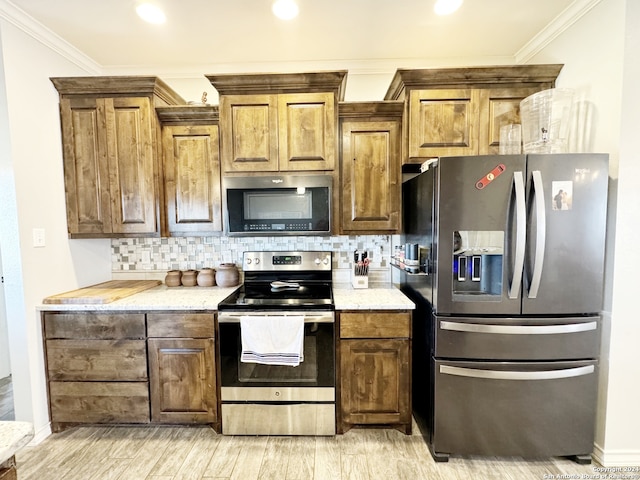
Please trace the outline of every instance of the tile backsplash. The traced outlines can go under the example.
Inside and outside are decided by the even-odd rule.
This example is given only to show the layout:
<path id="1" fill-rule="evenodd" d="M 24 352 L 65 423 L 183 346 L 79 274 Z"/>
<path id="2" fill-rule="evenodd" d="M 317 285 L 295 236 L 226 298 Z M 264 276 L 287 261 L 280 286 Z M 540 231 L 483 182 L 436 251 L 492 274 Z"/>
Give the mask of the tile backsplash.
<path id="1" fill-rule="evenodd" d="M 168 270 L 177 269 L 182 270 L 209 267 L 214 268 L 221 263 L 235 263 L 240 267 L 244 251 L 262 251 L 266 250 L 283 251 L 333 251 L 334 282 L 349 283 L 354 249 L 368 250 L 371 261 L 370 270 L 370 284 L 389 284 L 391 280 L 389 261 L 391 250 L 391 235 L 361 235 L 357 236 L 285 236 L 263 237 L 230 237 L 222 236 L 200 237 L 134 238 L 113 239 L 111 245 L 113 279 L 137 278 L 162 279 Z"/>

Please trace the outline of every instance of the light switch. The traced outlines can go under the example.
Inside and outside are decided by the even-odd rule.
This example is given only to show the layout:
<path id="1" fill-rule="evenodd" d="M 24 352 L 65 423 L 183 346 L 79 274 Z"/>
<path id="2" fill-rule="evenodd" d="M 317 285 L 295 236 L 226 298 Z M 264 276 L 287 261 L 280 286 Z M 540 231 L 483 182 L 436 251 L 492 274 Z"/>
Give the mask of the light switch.
<path id="1" fill-rule="evenodd" d="M 33 231 L 33 246 L 36 247 L 45 247 L 46 242 L 45 237 L 45 229 L 43 228 L 34 228 Z"/>

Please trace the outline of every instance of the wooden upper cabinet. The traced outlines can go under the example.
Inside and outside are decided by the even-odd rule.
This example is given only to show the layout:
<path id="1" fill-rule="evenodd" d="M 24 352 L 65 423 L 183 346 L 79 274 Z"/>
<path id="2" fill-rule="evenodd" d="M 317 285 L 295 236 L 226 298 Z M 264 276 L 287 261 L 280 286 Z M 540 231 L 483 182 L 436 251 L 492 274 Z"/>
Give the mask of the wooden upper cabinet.
<path id="1" fill-rule="evenodd" d="M 343 96 L 346 71 L 290 74 L 206 75 L 220 95 L 221 159 L 223 172 L 334 171 L 337 155 L 337 103 Z"/>
<path id="2" fill-rule="evenodd" d="M 539 91 L 539 88 L 531 87 L 526 87 L 522 88 L 499 88 L 487 89 L 479 91 L 480 97 L 480 118 L 487 120 L 480 122 L 479 137 L 479 154 L 499 154 L 500 128 L 505 125 L 512 124 L 521 123 L 520 110 L 520 102 L 525 98 Z"/>
<path id="3" fill-rule="evenodd" d="M 158 233 L 158 220 L 156 206 L 157 185 L 155 162 L 155 123 L 151 120 L 156 116 L 148 98 L 105 98 L 107 153 L 107 162 L 109 166 L 112 224 L 112 232 L 116 234 L 135 234 Z"/>
<path id="4" fill-rule="evenodd" d="M 154 107 L 185 102 L 164 83 L 155 77 L 71 77 L 51 79 L 60 95 L 60 105 L 68 231 L 71 238 L 145 236 L 159 236 L 158 188 L 159 126 Z"/>
<path id="5" fill-rule="evenodd" d="M 165 203 L 163 227 L 162 231 L 170 235 L 220 232 L 222 227 L 219 145 L 218 108 L 208 106 L 176 106 L 159 108 L 157 112 L 162 124 L 162 141 Z"/>
<path id="6" fill-rule="evenodd" d="M 334 170 L 336 154 L 336 115 L 335 96 L 330 93 L 311 93 L 307 94 L 287 94 L 278 96 L 278 120 L 280 171 L 309 170 Z"/>
<path id="7" fill-rule="evenodd" d="M 249 172 L 258 171 L 273 172 L 278 171 L 278 121 L 277 102 L 275 97 L 271 95 L 229 95 L 220 97 L 220 115 L 222 122 L 222 153 L 223 168 L 225 172 Z"/>
<path id="8" fill-rule="evenodd" d="M 362 232 L 381 233 L 396 233 L 400 226 L 401 166 L 401 146 L 402 102 L 374 102 L 362 103 L 340 103 L 340 121 L 342 138 L 340 171 L 341 175 L 341 233 Z"/>
<path id="9" fill-rule="evenodd" d="M 479 115 L 479 91 L 470 89 L 456 89 L 454 90 L 415 90 L 410 92 L 409 107 L 410 116 L 409 121 L 410 128 L 409 135 L 409 158 L 420 158 L 437 156 L 472 155 L 478 152 L 478 136 L 480 120 Z"/>
<path id="10" fill-rule="evenodd" d="M 402 155 L 403 163 L 421 163 L 427 158 L 442 156 L 490 154 L 499 152 L 499 127 L 512 123 L 521 123 L 519 108 L 520 101 L 533 93 L 554 87 L 562 65 L 553 64 L 406 70 L 401 69 L 397 71 L 385 96 L 385 100 L 403 100 L 405 104 L 405 124 L 403 128 Z"/>

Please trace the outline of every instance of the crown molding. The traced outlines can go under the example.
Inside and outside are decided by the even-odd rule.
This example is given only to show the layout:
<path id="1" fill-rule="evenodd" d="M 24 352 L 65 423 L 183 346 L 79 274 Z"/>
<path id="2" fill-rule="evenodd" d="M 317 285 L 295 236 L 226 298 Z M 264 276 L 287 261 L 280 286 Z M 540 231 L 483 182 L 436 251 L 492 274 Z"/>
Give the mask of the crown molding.
<path id="1" fill-rule="evenodd" d="M 514 63 L 514 56 L 492 56 L 491 57 L 459 58 L 408 58 L 357 60 L 331 60 L 309 61 L 234 63 L 204 64 L 196 64 L 171 67 L 164 65 L 124 65 L 103 67 L 103 74 L 114 75 L 156 75 L 162 78 L 193 78 L 204 77 L 204 73 L 211 74 L 237 73 L 237 74 L 262 72 L 263 73 L 292 73 L 343 70 L 347 70 L 349 76 L 356 75 L 387 75 L 391 77 L 397 69 L 459 67 L 464 66 L 501 65 L 509 65 Z"/>
<path id="2" fill-rule="evenodd" d="M 100 65 L 69 43 L 38 22 L 11 2 L 7 0 L 0 0 L 0 18 L 5 20 L 34 39 L 58 54 L 91 75 L 99 75 L 103 73 L 103 69 Z"/>
<path id="3" fill-rule="evenodd" d="M 515 55 L 516 63 L 521 64 L 528 62 L 530 60 L 592 9 L 602 1 L 600 0 L 576 0 L 571 4 L 520 49 Z"/>

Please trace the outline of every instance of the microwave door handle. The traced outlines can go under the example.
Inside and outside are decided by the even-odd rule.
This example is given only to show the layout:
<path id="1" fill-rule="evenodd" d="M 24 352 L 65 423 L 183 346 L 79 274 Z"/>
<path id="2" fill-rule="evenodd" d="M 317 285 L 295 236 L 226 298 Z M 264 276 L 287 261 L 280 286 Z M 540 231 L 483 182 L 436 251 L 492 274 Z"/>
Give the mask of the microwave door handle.
<path id="1" fill-rule="evenodd" d="M 522 171 L 516 171 L 513 175 L 513 186 L 515 191 L 516 207 L 516 234 L 515 253 L 513 274 L 508 294 L 509 299 L 515 299 L 519 297 L 523 271 L 524 267 L 526 235 L 526 209 L 524 179 Z"/>
<path id="2" fill-rule="evenodd" d="M 541 172 L 537 170 L 532 172 L 535 202 L 536 228 L 536 245 L 533 272 L 528 295 L 528 298 L 535 299 L 538 293 L 542 275 L 544 256 L 546 245 L 546 214 L 544 190 Z"/>

